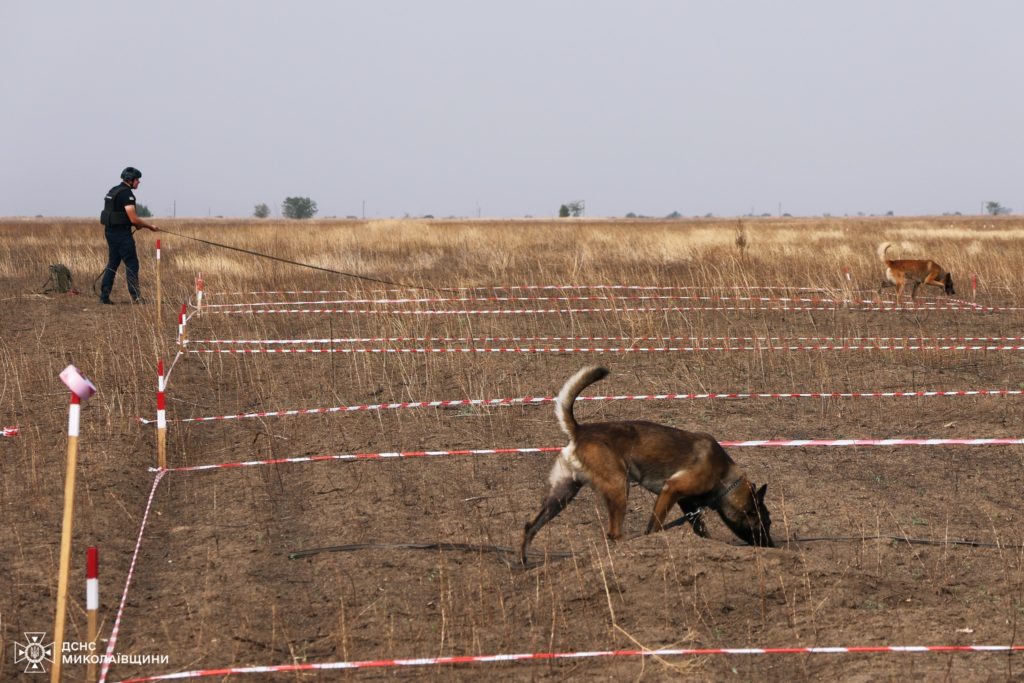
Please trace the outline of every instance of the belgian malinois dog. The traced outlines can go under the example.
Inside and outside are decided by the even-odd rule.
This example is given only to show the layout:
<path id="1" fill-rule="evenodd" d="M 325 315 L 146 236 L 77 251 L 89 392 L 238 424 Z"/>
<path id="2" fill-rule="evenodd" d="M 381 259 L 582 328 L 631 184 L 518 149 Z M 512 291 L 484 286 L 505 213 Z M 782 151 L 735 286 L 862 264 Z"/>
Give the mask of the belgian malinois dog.
<path id="1" fill-rule="evenodd" d="M 891 247 L 891 243 L 883 243 L 878 246 L 876 253 L 886 269 L 885 277 L 882 281 L 879 288 L 879 295 L 884 287 L 895 286 L 897 301 L 901 296 L 907 283 L 912 283 L 911 300 L 915 299 L 917 289 L 922 284 L 943 287 L 946 295 L 955 295 L 954 285 L 950 274 L 938 264 L 932 260 L 920 259 L 908 259 L 890 260 L 886 258 L 886 252 Z"/>
<path id="2" fill-rule="evenodd" d="M 555 406 L 556 418 L 570 441 L 560 452 L 549 473 L 549 491 L 536 517 L 526 525 L 521 546 L 521 562 L 527 565 L 527 549 L 536 533 L 567 506 L 585 484 L 590 484 L 605 500 L 609 514 L 608 538 L 621 538 L 630 482 L 635 482 L 658 495 L 646 532 L 660 531 L 671 508 L 677 503 L 699 536 L 708 536 L 699 512 L 701 508 L 713 508 L 736 536 L 752 545 L 774 547 L 770 534 L 770 516 L 765 504 L 766 484 L 757 489 L 716 440 L 710 434 L 685 431 L 646 421 L 626 421 L 578 424 L 573 415 L 574 400 L 587 386 L 607 376 L 609 371 L 602 367 L 586 367 L 574 374 L 560 390 Z"/>

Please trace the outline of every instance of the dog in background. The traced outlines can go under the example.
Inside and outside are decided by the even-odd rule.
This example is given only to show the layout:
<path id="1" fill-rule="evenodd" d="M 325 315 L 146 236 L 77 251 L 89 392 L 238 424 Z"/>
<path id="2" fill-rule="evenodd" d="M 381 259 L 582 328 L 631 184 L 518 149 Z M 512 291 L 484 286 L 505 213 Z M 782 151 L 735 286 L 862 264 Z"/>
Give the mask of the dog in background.
<path id="1" fill-rule="evenodd" d="M 660 531 L 671 508 L 678 504 L 699 536 L 707 535 L 698 511 L 705 507 L 715 509 L 735 535 L 751 545 L 774 547 L 770 534 L 770 516 L 764 502 L 767 484 L 757 489 L 716 440 L 710 434 L 690 432 L 646 421 L 626 421 L 578 424 L 573 415 L 574 400 L 587 386 L 607 376 L 608 370 L 602 367 L 585 367 L 573 375 L 561 389 L 556 400 L 555 411 L 559 424 L 569 440 L 556 459 L 549 474 L 549 491 L 536 517 L 526 525 L 521 546 L 521 561 L 526 566 L 528 546 L 538 531 L 565 508 L 585 484 L 589 484 L 604 498 L 608 511 L 608 538 L 621 538 L 630 482 L 635 482 L 658 495 L 646 532 Z"/>
<path id="2" fill-rule="evenodd" d="M 887 270 L 878 291 L 880 295 L 882 288 L 893 286 L 896 288 L 896 297 L 898 301 L 908 283 L 912 284 L 911 299 L 914 300 L 918 287 L 922 284 L 943 287 L 946 295 L 955 295 L 954 285 L 950 274 L 938 264 L 932 260 L 920 259 L 907 259 L 891 260 L 886 258 L 886 253 L 892 245 L 888 243 L 883 243 L 878 246 L 876 253 Z"/>

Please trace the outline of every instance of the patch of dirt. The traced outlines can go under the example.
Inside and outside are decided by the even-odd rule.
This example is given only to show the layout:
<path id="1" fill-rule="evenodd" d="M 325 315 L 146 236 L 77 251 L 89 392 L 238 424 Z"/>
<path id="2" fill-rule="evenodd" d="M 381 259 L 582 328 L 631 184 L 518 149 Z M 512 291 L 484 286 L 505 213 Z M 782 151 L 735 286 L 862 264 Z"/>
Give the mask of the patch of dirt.
<path id="1" fill-rule="evenodd" d="M 525 569 L 504 548 L 518 549 L 523 525 L 541 504 L 553 454 L 446 455 L 354 461 L 333 460 L 167 473 L 157 488 L 122 621 L 116 651 L 129 655 L 169 655 L 167 666 L 115 665 L 110 680 L 199 668 L 447 656 L 618 649 L 1017 644 L 1024 583 L 1020 501 L 1024 483 L 1024 448 L 1017 446 L 730 448 L 755 483 L 766 483 L 778 549 L 745 547 L 711 514 L 708 540 L 683 527 L 643 536 L 655 496 L 633 487 L 623 541 L 607 542 L 603 506 L 589 489 L 543 530 L 531 546 L 537 563 Z M 84 640 L 83 549 L 100 546 L 102 637 L 110 633 L 154 475 L 156 431 L 133 418 L 154 413 L 155 359 L 151 308 L 101 306 L 90 297 L 10 300 L 2 312 L 5 375 L 0 422 L 20 424 L 21 437 L 0 440 L 3 652 L 9 653 L 26 631 L 50 631 L 55 601 L 66 432 L 66 394 L 56 377 L 72 361 L 97 382 L 101 392 L 83 408 L 68 639 Z M 191 354 L 176 361 L 167 388 L 170 419 L 418 400 L 551 396 L 582 364 L 606 364 L 612 374 L 584 395 L 1021 388 L 1020 351 L 773 350 L 595 353 L 376 353 L 265 355 Z M 188 325 L 190 339 L 327 338 L 346 336 L 738 335 L 817 336 L 1006 336 L 1024 329 L 1020 315 L 959 310 L 790 312 L 766 310 L 664 314 L 473 316 L 196 316 Z M 547 403 L 533 406 L 414 408 L 171 424 L 169 450 L 171 467 L 335 454 L 561 446 L 565 443 Z M 921 398 L 676 400 L 579 402 L 580 421 L 641 418 L 714 433 L 720 439 L 1020 437 L 1023 411 L 1020 397 L 933 397 Z M 374 670 L 344 674 L 355 678 L 678 680 L 1022 680 L 1021 655 L 902 653 L 585 659 Z M 443 346 L 435 341 L 320 345 L 324 348 Z M 916 544 L 913 540 L 973 539 L 992 545 Z M 341 673 L 285 674 L 282 679 L 333 680 Z M 5 654 L 0 677 L 14 680 L 21 669 Z M 296 550 L 365 544 L 292 559 Z M 511 341 L 472 346 L 522 346 Z"/>

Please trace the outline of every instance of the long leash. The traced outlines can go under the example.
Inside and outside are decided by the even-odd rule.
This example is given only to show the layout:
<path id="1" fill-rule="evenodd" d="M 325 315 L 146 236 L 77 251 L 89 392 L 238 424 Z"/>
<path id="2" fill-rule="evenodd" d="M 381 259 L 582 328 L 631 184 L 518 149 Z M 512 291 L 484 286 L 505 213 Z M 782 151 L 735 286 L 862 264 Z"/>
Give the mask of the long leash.
<path id="1" fill-rule="evenodd" d="M 239 247 L 219 243 L 188 235 L 181 234 L 161 227 L 159 231 L 212 246 L 301 267 L 371 282 L 403 288 L 430 291 L 451 293 L 455 290 L 425 286 L 420 286 L 401 283 L 318 266 L 291 260 Z"/>
<path id="2" fill-rule="evenodd" d="M 795 535 L 791 538 L 783 539 L 787 543 L 798 543 L 824 541 L 838 542 L 843 541 L 857 541 L 884 540 L 916 545 L 944 546 L 955 545 L 985 548 L 998 548 L 1019 549 L 1024 548 L 1022 544 L 984 542 L 970 539 L 937 539 L 915 538 L 893 535 L 843 536 L 799 537 Z"/>
<path id="3" fill-rule="evenodd" d="M 518 558 L 519 550 L 515 548 L 486 544 L 476 544 L 445 542 L 431 542 L 427 543 L 362 543 L 306 549 L 290 552 L 287 559 L 294 560 L 314 556 L 322 553 L 337 552 L 349 552 L 363 550 L 401 550 L 405 549 L 420 550 L 436 550 L 459 551 L 479 553 L 489 552 L 497 554 L 503 563 L 510 567 L 518 566 Z M 564 558 L 573 556 L 571 552 L 549 551 L 544 556 L 556 558 Z"/>

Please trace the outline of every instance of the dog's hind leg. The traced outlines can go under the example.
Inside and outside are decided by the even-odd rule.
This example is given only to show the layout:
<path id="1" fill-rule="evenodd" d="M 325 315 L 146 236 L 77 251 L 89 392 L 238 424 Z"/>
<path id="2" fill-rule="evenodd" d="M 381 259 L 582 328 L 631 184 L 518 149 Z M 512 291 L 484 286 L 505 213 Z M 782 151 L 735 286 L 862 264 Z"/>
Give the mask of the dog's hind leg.
<path id="1" fill-rule="evenodd" d="M 628 483 L 624 477 L 622 482 L 615 482 L 605 486 L 597 486 L 603 495 L 607 508 L 609 517 L 608 524 L 608 539 L 617 540 L 622 537 L 622 530 L 628 499 Z"/>
<path id="2" fill-rule="evenodd" d="M 567 506 L 583 487 L 584 483 L 567 473 L 561 478 L 552 482 L 551 488 L 540 510 L 533 520 L 526 524 L 521 547 L 521 560 L 523 565 L 527 565 L 527 549 L 534 536 L 545 524 L 555 517 Z"/>

